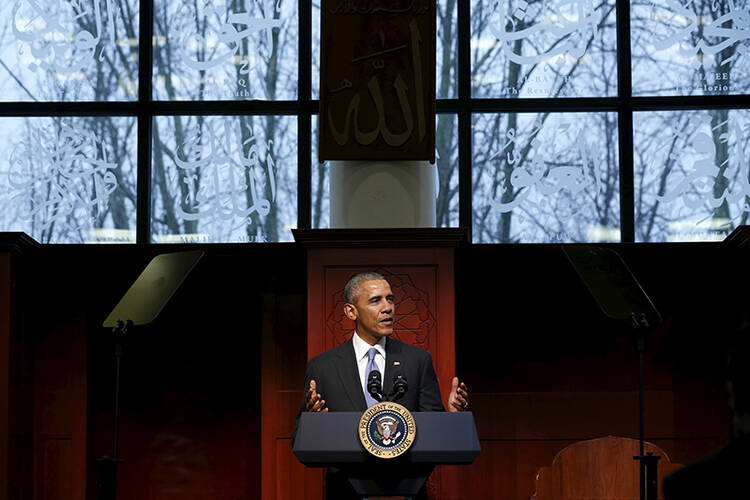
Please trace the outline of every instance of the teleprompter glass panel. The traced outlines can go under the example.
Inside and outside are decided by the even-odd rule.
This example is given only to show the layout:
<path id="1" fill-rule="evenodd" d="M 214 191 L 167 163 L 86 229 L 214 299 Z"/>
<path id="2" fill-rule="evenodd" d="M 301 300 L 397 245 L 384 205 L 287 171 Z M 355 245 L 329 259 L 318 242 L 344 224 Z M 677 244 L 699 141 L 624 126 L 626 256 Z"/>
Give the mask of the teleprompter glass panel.
<path id="1" fill-rule="evenodd" d="M 186 2 L 167 0 L 155 0 L 154 23 L 154 98 L 160 100 L 240 100 L 244 99 L 289 100 L 296 98 L 298 74 L 297 68 L 298 32 L 297 0 L 202 0 L 198 2 Z"/>
<path id="2" fill-rule="evenodd" d="M 0 231 L 24 231 L 41 243 L 134 243 L 136 222 L 136 119 L 131 117 L 66 117 L 56 118 L 41 117 L 37 118 L 0 118 L 0 149 L 6 152 L 0 159 Z"/>
<path id="3" fill-rule="evenodd" d="M 285 116 L 161 116 L 154 119 L 153 134 L 151 241 L 158 243 L 184 243 L 197 242 L 220 243 L 293 241 L 291 230 L 297 224 L 297 122 L 295 117 Z"/>
<path id="4" fill-rule="evenodd" d="M 477 243 L 614 242 L 620 241 L 619 175 L 618 162 L 617 117 L 615 113 L 506 113 L 502 114 L 478 114 L 473 117 L 472 201 L 473 241 Z"/>
<path id="5" fill-rule="evenodd" d="M 615 0 L 596 2 L 589 0 L 551 0 L 540 2 L 521 0 L 471 0 L 471 40 L 472 96 L 477 97 L 497 98 L 606 97 L 617 95 L 617 67 L 615 17 Z"/>
<path id="6" fill-rule="evenodd" d="M 634 113 L 634 184 L 636 241 L 646 242 L 723 240 L 738 225 L 747 224 L 750 205 L 750 110 L 712 109 L 710 110 L 643 112 Z"/>
<path id="7" fill-rule="evenodd" d="M 634 0 L 631 4 L 632 86 L 634 95 L 647 96 L 678 95 L 709 95 L 747 93 L 750 88 L 750 4 L 747 0 L 681 1 L 677 0 Z"/>
<path id="8" fill-rule="evenodd" d="M 450 114 L 438 114 L 436 128 L 436 159 L 438 175 L 436 186 L 436 227 L 459 227 L 459 211 L 457 125 L 457 116 Z M 313 116 L 312 157 L 312 175 L 311 222 L 313 228 L 330 228 L 330 211 L 329 162 L 318 163 L 317 145 L 318 133 L 318 116 Z"/>
<path id="9" fill-rule="evenodd" d="M 0 57 L 0 101 L 121 101 L 136 100 L 138 95 L 138 62 L 139 0 L 59 0 L 55 1 L 27 0 L 7 0 L 0 4 Z"/>

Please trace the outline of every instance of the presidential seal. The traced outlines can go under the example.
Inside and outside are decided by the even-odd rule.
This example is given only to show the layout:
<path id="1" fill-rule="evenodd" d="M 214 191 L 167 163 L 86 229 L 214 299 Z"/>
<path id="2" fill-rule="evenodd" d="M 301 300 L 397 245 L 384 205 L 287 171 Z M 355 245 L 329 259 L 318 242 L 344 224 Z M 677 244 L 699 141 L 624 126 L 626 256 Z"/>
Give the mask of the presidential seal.
<path id="1" fill-rule="evenodd" d="M 382 458 L 395 458 L 406 452 L 413 444 L 416 433 L 416 425 L 413 415 L 404 407 L 394 402 L 380 402 L 367 409 L 361 417 L 358 428 L 359 439 L 366 450 L 373 455 Z"/>

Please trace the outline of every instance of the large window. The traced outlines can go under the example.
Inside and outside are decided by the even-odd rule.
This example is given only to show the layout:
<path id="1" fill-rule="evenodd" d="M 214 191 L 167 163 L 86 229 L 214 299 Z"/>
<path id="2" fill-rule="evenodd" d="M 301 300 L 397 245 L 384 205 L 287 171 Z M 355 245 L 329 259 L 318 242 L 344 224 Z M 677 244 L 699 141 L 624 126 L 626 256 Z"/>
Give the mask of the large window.
<path id="1" fill-rule="evenodd" d="M 328 227 L 328 165 L 317 163 L 320 0 L 56 0 L 9 0 L 0 7 L 0 188 L 0 231 L 24 231 L 44 243 L 133 242 L 290 242 L 292 227 Z M 750 8 L 749 0 L 657 0 L 625 2 L 610 0 L 437 0 L 436 93 L 437 222 L 440 227 L 470 226 L 475 243 L 618 242 L 706 241 L 720 239 L 747 220 L 750 209 Z M 362 5 L 382 4 L 409 6 L 413 0 L 369 0 Z"/>

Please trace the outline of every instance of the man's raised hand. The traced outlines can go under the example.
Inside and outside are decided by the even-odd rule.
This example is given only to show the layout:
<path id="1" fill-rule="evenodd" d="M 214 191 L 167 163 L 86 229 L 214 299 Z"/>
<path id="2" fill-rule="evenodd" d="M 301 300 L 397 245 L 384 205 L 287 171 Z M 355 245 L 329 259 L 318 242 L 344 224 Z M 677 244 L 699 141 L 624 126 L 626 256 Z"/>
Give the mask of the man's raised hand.
<path id="1" fill-rule="evenodd" d="M 467 411 L 469 404 L 468 390 L 466 386 L 462 381 L 459 385 L 459 379 L 455 376 L 452 381 L 452 385 L 448 403 L 448 411 L 450 412 Z"/>
<path id="2" fill-rule="evenodd" d="M 321 395 L 317 393 L 316 388 L 316 384 L 315 380 L 311 380 L 309 388 L 306 395 L 306 411 L 313 412 L 326 412 L 329 410 L 325 406 L 325 400 L 323 400 Z"/>

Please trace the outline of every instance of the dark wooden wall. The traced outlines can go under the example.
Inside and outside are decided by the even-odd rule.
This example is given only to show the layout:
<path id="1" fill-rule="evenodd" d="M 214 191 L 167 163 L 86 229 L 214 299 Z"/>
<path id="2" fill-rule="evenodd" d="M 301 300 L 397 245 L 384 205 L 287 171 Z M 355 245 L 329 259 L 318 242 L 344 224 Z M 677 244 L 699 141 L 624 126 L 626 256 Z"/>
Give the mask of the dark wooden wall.
<path id="1" fill-rule="evenodd" d="M 264 316 L 263 301 L 273 300 L 285 321 L 264 317 L 278 356 L 278 380 L 294 402 L 304 369 L 304 325 L 305 253 L 292 244 L 265 246 L 209 246 L 206 256 L 153 325 L 134 330 L 125 348 L 122 394 L 119 499 L 184 499 L 235 500 L 259 498 L 263 456 L 261 448 L 261 363 Z M 537 468 L 550 464 L 555 453 L 573 441 L 606 435 L 637 437 L 637 359 L 626 329 L 607 321 L 556 245 L 490 246 L 471 245 L 458 250 L 456 302 L 457 374 L 468 382 L 483 449 L 477 462 L 465 470 L 463 487 L 450 493 L 450 498 L 527 499 L 531 493 Z M 12 310 L 24 317 L 24 337 L 34 373 L 24 383 L 33 388 L 33 401 L 17 403 L 14 411 L 33 415 L 33 427 L 12 453 L 30 463 L 27 488 L 17 487 L 18 499 L 96 498 L 96 457 L 111 453 L 113 360 L 109 336 L 100 323 L 154 254 L 181 249 L 173 246 L 129 247 L 42 246 L 25 252 L 25 299 Z M 718 245 L 614 245 L 651 295 L 666 320 L 649 338 L 646 385 L 647 436 L 677 462 L 689 462 L 721 444 L 729 435 L 729 418 L 721 383 L 722 357 L 725 335 L 748 308 L 744 290 L 734 285 L 748 282 L 740 256 Z M 279 484 L 294 493 L 306 485 Z M 282 432 L 290 422 L 277 422 Z"/>
<path id="2" fill-rule="evenodd" d="M 627 329 L 606 319 L 558 247 L 532 245 L 497 248 L 479 245 L 464 250 L 458 271 L 457 316 L 457 365 L 472 390 L 472 397 L 483 453 L 467 473 L 470 494 L 456 498 L 526 499 L 534 491 L 534 476 L 541 465 L 549 465 L 557 452 L 575 441 L 610 435 L 638 438 L 638 366 L 635 347 Z M 674 462 L 687 463 L 721 445 L 729 436 L 729 413 L 722 390 L 723 338 L 747 306 L 731 283 L 742 283 L 733 253 L 718 246 L 614 245 L 663 314 L 665 322 L 651 334 L 647 345 L 645 391 L 646 438 L 663 448 Z"/>

